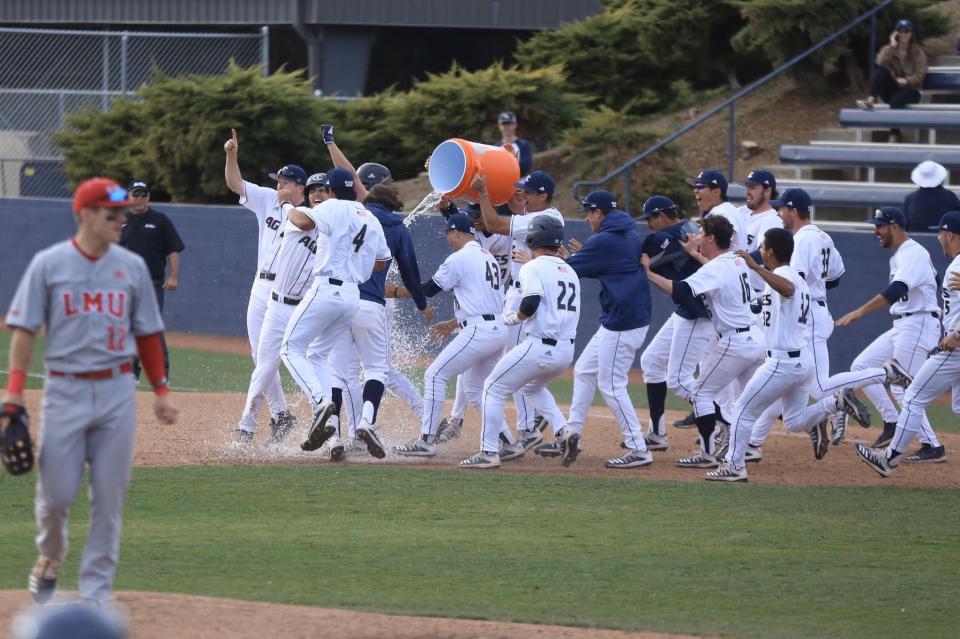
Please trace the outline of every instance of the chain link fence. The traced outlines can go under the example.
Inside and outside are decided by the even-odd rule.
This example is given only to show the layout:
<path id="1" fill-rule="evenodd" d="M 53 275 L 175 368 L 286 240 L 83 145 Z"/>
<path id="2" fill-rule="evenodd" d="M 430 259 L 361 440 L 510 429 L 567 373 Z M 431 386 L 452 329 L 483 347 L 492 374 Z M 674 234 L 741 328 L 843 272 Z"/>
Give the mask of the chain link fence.
<path id="1" fill-rule="evenodd" d="M 246 67 L 261 64 L 265 75 L 269 67 L 269 34 L 266 26 L 255 33 L 191 33 L 125 32 L 0 28 L 0 112 L 0 197 L 69 197 L 66 176 L 62 173 L 63 158 L 53 141 L 53 134 L 65 127 L 68 115 L 87 107 L 107 110 L 116 97 L 133 97 L 140 86 L 150 81 L 156 71 L 169 75 L 198 74 L 215 74 L 223 72 L 231 59 Z"/>

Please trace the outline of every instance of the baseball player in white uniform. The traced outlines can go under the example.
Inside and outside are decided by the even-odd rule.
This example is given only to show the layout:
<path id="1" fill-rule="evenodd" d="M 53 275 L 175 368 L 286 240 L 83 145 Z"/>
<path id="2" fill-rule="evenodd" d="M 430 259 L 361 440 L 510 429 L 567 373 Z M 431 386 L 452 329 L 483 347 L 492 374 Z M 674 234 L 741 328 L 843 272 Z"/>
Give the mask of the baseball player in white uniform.
<path id="1" fill-rule="evenodd" d="M 485 469 L 499 467 L 501 462 L 499 451 L 500 436 L 506 428 L 503 417 L 504 403 L 508 395 L 521 391 L 532 410 L 539 411 L 554 429 L 555 438 L 562 448 L 562 462 L 568 466 L 579 453 L 579 434 L 565 428 L 565 419 L 546 385 L 569 367 L 573 359 L 575 335 L 580 313 L 580 283 L 575 271 L 558 256 L 564 234 L 563 223 L 553 215 L 537 215 L 524 233 L 524 241 L 532 251 L 533 259 L 522 266 L 518 274 L 521 294 L 518 310 L 504 312 L 504 323 L 508 325 L 522 324 L 524 339 L 501 358 L 483 384 L 481 446 L 478 453 L 460 462 L 460 468 Z"/>
<path id="2" fill-rule="evenodd" d="M 757 251 L 766 231 L 772 228 L 783 228 L 783 223 L 777 212 L 770 204 L 778 195 L 775 175 L 765 169 L 755 169 L 749 173 L 742 183 L 746 189 L 746 204 L 738 209 L 746 221 L 745 228 L 747 236 L 745 251 L 751 253 Z M 750 280 L 752 288 L 758 293 L 764 290 L 767 284 L 757 273 L 751 269 Z"/>
<path id="3" fill-rule="evenodd" d="M 648 433 L 645 438 L 649 451 L 665 451 L 668 447 L 668 439 L 664 423 L 665 405 L 668 388 L 685 401 L 691 401 L 695 379 L 694 374 L 701 356 L 709 349 L 709 345 L 715 334 L 708 312 L 700 299 L 694 302 L 697 312 L 690 312 L 680 305 L 675 303 L 673 312 L 646 347 L 640 357 L 650 412 Z M 684 250 L 683 243 L 696 233 L 694 227 L 687 221 L 678 220 L 678 207 L 669 197 L 655 194 L 646 200 L 640 220 L 645 221 L 652 232 L 644 239 L 642 251 L 650 257 L 650 267 L 653 272 L 673 281 L 683 280 L 697 271 L 702 265 Z"/>
<path id="4" fill-rule="evenodd" d="M 735 206 L 727 201 L 728 181 L 721 172 L 714 169 L 706 169 L 701 171 L 695 179 L 691 180 L 694 188 L 694 195 L 703 219 L 712 215 L 720 215 L 729 221 L 733 228 L 730 250 L 734 251 L 748 248 L 748 236 L 745 215 Z"/>
<path id="5" fill-rule="evenodd" d="M 354 174 L 338 166 L 327 173 L 326 184 L 333 196 L 312 209 L 283 204 L 283 210 L 292 224 L 304 231 L 316 228 L 319 233 L 329 237 L 328 250 L 323 259 L 315 259 L 312 285 L 290 319 L 281 347 L 281 357 L 288 370 L 310 400 L 315 413 L 306 439 L 301 445 L 302 450 L 315 451 L 337 432 L 337 426 L 327 422 L 331 416 L 340 413 L 341 407 L 326 399 L 329 380 L 320 380 L 306 357 L 309 345 L 320 358 L 328 355 L 342 332 L 348 328 L 359 306 L 359 284 L 367 280 L 375 269 L 387 268 L 391 257 L 380 222 L 355 199 Z M 384 458 L 385 452 L 375 428 L 376 415 L 383 389 L 382 383 L 371 380 L 365 383 L 363 417 L 357 429 L 357 438 L 365 443 L 370 454 L 377 458 Z"/>
<path id="6" fill-rule="evenodd" d="M 952 211 L 944 214 L 937 226 L 930 228 L 938 231 L 938 240 L 946 256 L 952 259 L 946 271 L 941 295 L 943 303 L 943 324 L 944 336 L 939 343 L 939 349 L 924 362 L 903 395 L 900 412 L 894 436 L 885 450 L 877 447 L 867 447 L 859 443 L 855 445 L 857 455 L 883 477 L 893 474 L 900 462 L 937 463 L 947 460 L 943 445 L 923 442 L 918 450 L 912 454 L 903 456 L 913 439 L 926 429 L 925 410 L 934 400 L 960 382 L 960 353 L 956 352 L 960 344 L 960 292 L 955 283 L 960 274 L 960 211 Z"/>
<path id="7" fill-rule="evenodd" d="M 514 185 L 525 193 L 525 214 L 501 217 L 491 203 L 487 191 L 486 177 L 480 171 L 470 186 L 480 195 L 479 202 L 484 223 L 488 232 L 510 236 L 513 241 L 513 250 L 527 252 L 526 240 L 527 230 L 535 218 L 541 215 L 553 217 L 563 225 L 563 215 L 551 205 L 556 184 L 550 175 L 542 171 L 534 171 Z M 535 412 L 528 404 L 523 393 L 519 390 L 513 395 L 518 414 L 517 437 L 525 452 L 542 442 L 543 433 L 534 426 Z M 511 282 L 506 293 L 504 311 L 517 312 L 522 298 L 520 289 L 519 274 L 522 264 L 518 261 L 511 261 Z M 509 327 L 505 348 L 507 353 L 525 339 L 522 328 L 517 324 Z"/>
<path id="8" fill-rule="evenodd" d="M 398 454 L 408 456 L 432 456 L 436 454 L 438 429 L 446 396 L 447 382 L 461 374 L 467 401 L 479 410 L 483 383 L 502 351 L 505 331 L 500 315 L 502 307 L 502 286 L 499 267 L 493 256 L 476 241 L 476 230 L 468 215 L 459 213 L 449 217 L 446 226 L 446 239 L 453 250 L 431 279 L 423 283 L 424 293 L 431 298 L 442 290 L 454 291 L 455 299 L 455 319 L 436 324 L 430 331 L 437 336 L 447 335 L 459 328 L 460 332 L 440 353 L 424 374 L 424 402 L 421 435 L 416 441 L 394 448 Z"/>
<path id="9" fill-rule="evenodd" d="M 646 254 L 642 258 L 651 282 L 672 296 L 675 302 L 693 310 L 695 299 L 701 296 L 704 304 L 710 313 L 717 339 L 701 362 L 700 373 L 693 390 L 692 397 L 701 444 L 699 452 L 692 457 L 677 459 L 677 466 L 696 468 L 711 468 L 718 465 L 715 449 L 716 410 L 714 401 L 718 393 L 732 381 L 745 385 L 763 358 L 763 337 L 752 316 L 750 305 L 751 292 L 746 265 L 743 259 L 729 250 L 734 227 L 725 216 L 709 215 L 702 219 L 702 232 L 699 239 L 700 254 L 708 261 L 694 274 L 682 281 L 674 282 L 649 271 L 651 259 Z"/>
<path id="10" fill-rule="evenodd" d="M 79 587 L 81 598 L 98 602 L 109 599 L 118 562 L 122 511 L 130 479 L 136 426 L 135 380 L 132 359 L 138 354 L 155 393 L 154 412 L 161 423 L 174 424 L 178 413 L 168 397 L 161 337 L 163 326 L 150 276 L 142 257 L 118 245 L 125 216 L 121 208 L 130 204 L 125 190 L 108 178 L 94 178 L 81 183 L 74 194 L 73 210 L 78 226 L 77 234 L 36 254 L 23 275 L 5 319 L 13 334 L 10 349 L 10 372 L 0 420 L 2 430 L 26 426 L 23 386 L 38 332 L 45 327 L 44 361 L 47 372 L 41 411 L 42 436 L 35 503 L 38 531 L 36 542 L 40 554 L 29 577 L 28 586 L 35 601 L 43 604 L 53 596 L 68 543 L 68 515 L 83 477 L 85 465 L 89 463 L 90 531 L 80 564 Z"/>
<path id="11" fill-rule="evenodd" d="M 759 264 L 744 250 L 736 254 L 767 284 L 760 297 L 767 358 L 744 387 L 733 408 L 730 440 L 723 464 L 717 469 L 706 474 L 704 479 L 716 481 L 748 482 L 745 457 L 754 423 L 768 406 L 782 399 L 785 422 L 790 423 L 799 418 L 807 405 L 809 375 L 812 364 L 809 346 L 811 335 L 809 328 L 811 297 L 805 281 L 789 264 L 793 248 L 793 236 L 785 229 L 771 228 L 760 239 L 763 264 Z M 811 432 L 815 457 L 820 460 L 826 453 L 829 442 L 824 419 Z"/>
<path id="12" fill-rule="evenodd" d="M 253 212 L 257 218 L 258 234 L 257 270 L 251 290 L 246 316 L 248 336 L 255 365 L 258 350 L 260 333 L 276 275 L 277 259 L 280 252 L 284 217 L 280 208 L 282 202 L 287 201 L 297 204 L 303 202 L 303 190 L 308 176 L 300 166 L 290 164 L 283 167 L 275 174 L 270 174 L 277 182 L 277 190 L 256 185 L 243 179 L 238 164 L 238 137 L 235 129 L 231 129 L 231 139 L 224 142 L 225 160 L 225 180 L 228 188 L 239 196 L 239 203 Z M 269 382 L 264 393 L 273 419 L 272 428 L 287 431 L 292 427 L 295 420 L 288 410 L 278 371 Z"/>
<path id="13" fill-rule="evenodd" d="M 917 373 L 931 351 L 940 340 L 940 317 L 937 296 L 939 281 L 928 251 L 906 234 L 906 218 L 900 209 L 893 207 L 884 207 L 876 210 L 869 221 L 876 226 L 875 234 L 883 248 L 891 249 L 889 286 L 866 303 L 837 320 L 837 326 L 850 326 L 866 314 L 888 307 L 893 319 L 893 327 L 878 337 L 856 357 L 851 368 L 854 372 L 882 365 L 888 372 L 888 382 L 892 384 L 891 391 L 898 403 L 902 405 L 903 388 L 909 384 L 912 375 Z M 874 449 L 886 446 L 893 437 L 900 414 L 879 382 L 864 387 L 864 392 L 880 413 L 884 424 L 883 432 L 873 444 Z M 924 414 L 920 436 L 922 442 L 935 447 L 941 445 Z"/>
<path id="14" fill-rule="evenodd" d="M 251 376 L 245 403 L 237 431 L 239 443 L 252 442 L 257 426 L 257 420 L 267 389 L 279 372 L 281 343 L 290 318 L 311 284 L 314 259 L 319 247 L 321 258 L 326 254 L 329 237 L 317 233 L 316 229 L 303 231 L 284 218 L 281 245 L 275 263 L 276 276 L 263 320 L 255 360 L 255 368 Z M 325 186 L 326 173 L 310 175 L 306 183 L 305 195 L 311 208 L 328 198 L 328 192 Z M 280 443 L 292 427 L 296 419 L 271 422 L 272 430 L 269 443 Z"/>

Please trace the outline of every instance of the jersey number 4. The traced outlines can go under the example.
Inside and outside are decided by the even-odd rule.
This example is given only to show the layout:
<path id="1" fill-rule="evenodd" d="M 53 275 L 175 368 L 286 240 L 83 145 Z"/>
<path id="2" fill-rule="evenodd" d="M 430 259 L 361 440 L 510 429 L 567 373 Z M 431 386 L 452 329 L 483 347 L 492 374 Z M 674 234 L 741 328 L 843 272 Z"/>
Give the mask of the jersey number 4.
<path id="1" fill-rule="evenodd" d="M 367 225 L 363 225 L 361 229 L 355 236 L 352 241 L 352 243 L 354 246 L 354 252 L 358 253 L 361 247 L 363 246 L 367 229 Z"/>
<path id="2" fill-rule="evenodd" d="M 559 281 L 558 284 L 562 288 L 557 300 L 557 306 L 558 310 L 576 311 L 575 303 L 576 289 L 576 284 L 569 282 Z M 564 302 L 565 297 L 568 299 Z M 569 290 L 569 298 L 567 296 Z"/>
<path id="3" fill-rule="evenodd" d="M 486 262 L 486 274 L 485 278 L 490 284 L 494 291 L 500 291 L 500 274 L 498 266 L 490 262 Z"/>

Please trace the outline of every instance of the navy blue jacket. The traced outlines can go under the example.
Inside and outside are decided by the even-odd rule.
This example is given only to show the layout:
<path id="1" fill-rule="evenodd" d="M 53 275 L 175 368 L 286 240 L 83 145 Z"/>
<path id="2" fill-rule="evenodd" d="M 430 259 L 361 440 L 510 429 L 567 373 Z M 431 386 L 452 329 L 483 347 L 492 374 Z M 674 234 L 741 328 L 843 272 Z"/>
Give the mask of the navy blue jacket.
<path id="1" fill-rule="evenodd" d="M 573 268 L 579 277 L 597 278 L 601 285 L 600 301 L 601 305 L 600 325 L 609 330 L 616 331 L 630 330 L 650 325 L 651 301 L 648 278 L 640 262 L 642 244 L 633 219 L 625 212 L 614 210 L 606 215 L 597 232 L 588 239 L 579 251 L 567 259 L 567 263 Z"/>
<path id="2" fill-rule="evenodd" d="M 641 250 L 651 258 L 651 270 L 661 276 L 674 281 L 683 280 L 699 270 L 700 263 L 688 255 L 680 244 L 680 240 L 685 238 L 686 234 L 695 231 L 687 226 L 685 221 L 646 236 Z M 686 319 L 708 318 L 709 314 L 701 299 L 697 299 L 700 311 L 696 315 L 677 304 L 674 310 L 677 315 Z"/>
<path id="3" fill-rule="evenodd" d="M 412 238 L 403 222 L 404 216 L 390 211 L 385 207 L 377 203 L 369 203 L 364 206 L 374 214 L 383 228 L 387 244 L 398 269 L 404 285 L 410 293 L 419 310 L 426 308 L 426 300 L 421 284 L 421 279 Z M 360 299 L 385 304 L 385 285 L 388 269 L 373 272 L 371 278 L 359 286 Z"/>
<path id="4" fill-rule="evenodd" d="M 930 232 L 928 227 L 938 225 L 941 217 L 946 211 L 960 210 L 960 201 L 954 192 L 940 185 L 932 188 L 920 188 L 908 194 L 905 200 L 903 210 L 906 217 L 909 233 Z"/>

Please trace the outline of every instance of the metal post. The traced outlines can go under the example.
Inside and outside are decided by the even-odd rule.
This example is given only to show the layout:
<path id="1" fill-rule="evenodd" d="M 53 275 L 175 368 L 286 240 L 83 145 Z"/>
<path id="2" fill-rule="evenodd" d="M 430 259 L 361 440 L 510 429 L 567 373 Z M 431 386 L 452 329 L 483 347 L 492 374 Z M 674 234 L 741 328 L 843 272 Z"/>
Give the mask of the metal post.
<path id="1" fill-rule="evenodd" d="M 869 63 L 870 75 L 867 82 L 871 82 L 875 71 L 876 43 L 876 12 L 871 15 L 870 22 L 870 44 L 869 57 L 870 61 Z"/>
<path id="2" fill-rule="evenodd" d="M 735 133 L 735 107 L 736 101 L 730 103 L 729 110 L 728 141 L 727 148 L 727 157 L 728 161 L 727 170 L 727 180 L 734 180 L 734 155 Z"/>
<path id="3" fill-rule="evenodd" d="M 269 26 L 262 26 L 260 31 L 261 33 L 260 41 L 262 74 L 266 78 L 269 74 Z"/>
<path id="4" fill-rule="evenodd" d="M 109 47 L 108 36 L 102 36 L 102 94 L 101 101 L 102 111 L 107 111 L 109 107 Z"/>
<path id="5" fill-rule="evenodd" d="M 121 89 L 122 95 L 126 96 L 128 89 L 128 48 L 129 36 L 128 32 L 123 32 L 121 39 L 121 56 L 120 79 Z"/>

